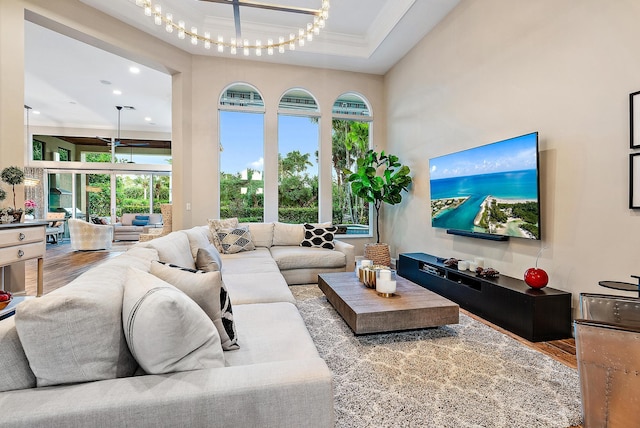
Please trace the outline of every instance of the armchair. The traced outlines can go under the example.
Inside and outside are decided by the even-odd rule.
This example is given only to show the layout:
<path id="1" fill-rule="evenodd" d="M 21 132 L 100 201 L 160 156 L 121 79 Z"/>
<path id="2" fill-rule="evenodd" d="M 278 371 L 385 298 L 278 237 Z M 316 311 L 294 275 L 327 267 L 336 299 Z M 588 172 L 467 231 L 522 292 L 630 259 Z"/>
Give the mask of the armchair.
<path id="1" fill-rule="evenodd" d="M 640 403 L 640 379 L 637 375 L 640 371 L 640 300 L 635 298 L 582 293 L 580 297 L 581 313 L 582 318 L 574 321 L 578 368 L 581 388 L 584 422 L 585 428 L 594 427 L 621 427 L 640 426 L 640 414 L 637 410 Z"/>
<path id="2" fill-rule="evenodd" d="M 100 225 L 89 223 L 79 219 L 69 219 L 68 222 L 71 244 L 72 249 L 75 251 L 97 250 L 102 249 L 109 249 L 112 247 L 113 235 L 113 227 L 110 225 Z"/>

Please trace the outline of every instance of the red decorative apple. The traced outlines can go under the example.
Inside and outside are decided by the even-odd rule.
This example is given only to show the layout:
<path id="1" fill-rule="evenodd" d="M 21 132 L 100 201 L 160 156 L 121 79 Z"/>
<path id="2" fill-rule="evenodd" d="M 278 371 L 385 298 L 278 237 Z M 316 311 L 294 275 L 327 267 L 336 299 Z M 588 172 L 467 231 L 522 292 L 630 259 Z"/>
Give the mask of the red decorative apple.
<path id="1" fill-rule="evenodd" d="M 537 268 L 530 268 L 525 271 L 524 278 L 526 284 L 535 289 L 540 289 L 544 287 L 548 284 L 548 275 L 543 269 Z"/>
<path id="2" fill-rule="evenodd" d="M 530 268 L 525 271 L 524 278 L 525 283 L 532 288 L 537 289 L 543 288 L 547 285 L 549 280 L 548 275 L 543 269 L 537 267 L 539 257 L 543 249 L 541 249 L 538 254 L 536 260 L 536 264 L 534 268 Z"/>
<path id="3" fill-rule="evenodd" d="M 11 300 L 12 295 L 9 292 L 0 290 L 0 302 Z"/>

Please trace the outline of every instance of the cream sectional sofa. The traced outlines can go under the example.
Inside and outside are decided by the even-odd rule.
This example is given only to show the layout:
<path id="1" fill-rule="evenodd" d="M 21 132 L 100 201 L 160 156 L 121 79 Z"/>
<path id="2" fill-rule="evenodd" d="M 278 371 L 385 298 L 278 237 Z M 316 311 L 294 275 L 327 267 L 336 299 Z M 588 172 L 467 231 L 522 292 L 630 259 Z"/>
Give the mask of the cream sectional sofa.
<path id="1" fill-rule="evenodd" d="M 292 282 L 313 279 L 332 250 L 302 249 L 297 254 L 293 245 L 273 245 L 286 242 L 274 238 L 275 224 L 249 225 L 255 233 L 257 250 L 221 256 L 222 277 L 231 299 L 239 349 L 224 352 L 224 366 L 154 375 L 145 374 L 137 365 L 127 346 L 123 330 L 122 307 L 131 267 L 147 273 L 156 260 L 194 269 L 199 249 L 210 245 L 211 231 L 205 226 L 176 232 L 135 246 L 125 253 L 91 269 L 67 285 L 39 298 L 23 302 L 17 309 L 16 316 L 0 321 L 0 426 L 15 427 L 174 427 L 178 426 L 201 427 L 330 427 L 334 425 L 332 380 L 329 369 L 320 357 L 299 313 L 285 279 L 288 270 Z M 353 247 L 342 242 L 345 253 L 340 252 L 344 270 L 352 270 Z M 289 259 L 294 254 L 311 262 L 307 265 Z M 333 261 L 328 270 L 340 269 Z"/>

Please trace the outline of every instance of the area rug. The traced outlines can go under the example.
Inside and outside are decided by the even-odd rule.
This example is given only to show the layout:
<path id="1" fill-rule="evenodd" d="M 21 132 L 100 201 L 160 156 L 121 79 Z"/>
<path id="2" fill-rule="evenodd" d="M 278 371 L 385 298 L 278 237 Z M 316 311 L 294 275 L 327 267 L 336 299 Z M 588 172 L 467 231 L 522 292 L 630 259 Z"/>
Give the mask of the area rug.
<path id="1" fill-rule="evenodd" d="M 568 427 L 582 423 L 578 372 L 463 314 L 458 325 L 396 333 L 355 336 L 315 285 L 290 287 L 297 301 L 299 310 L 320 353 L 333 373 L 334 383 L 336 427 Z"/>

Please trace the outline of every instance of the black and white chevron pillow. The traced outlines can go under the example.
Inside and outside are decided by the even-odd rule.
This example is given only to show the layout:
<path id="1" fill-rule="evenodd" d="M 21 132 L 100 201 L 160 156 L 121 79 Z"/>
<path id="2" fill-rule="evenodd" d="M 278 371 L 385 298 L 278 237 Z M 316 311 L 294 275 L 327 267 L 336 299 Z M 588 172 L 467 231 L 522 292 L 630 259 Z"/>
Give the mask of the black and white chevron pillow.
<path id="1" fill-rule="evenodd" d="M 324 227 L 316 226 L 306 223 L 304 225 L 304 238 L 300 245 L 304 247 L 312 247 L 329 249 L 333 250 L 335 247 L 333 240 L 338 229 L 334 226 Z"/>
<path id="2" fill-rule="evenodd" d="M 247 226 L 233 229 L 222 229 L 217 232 L 224 255 L 225 254 L 233 254 L 244 251 L 250 251 L 255 250 L 255 246 L 252 240 L 252 236 Z"/>

